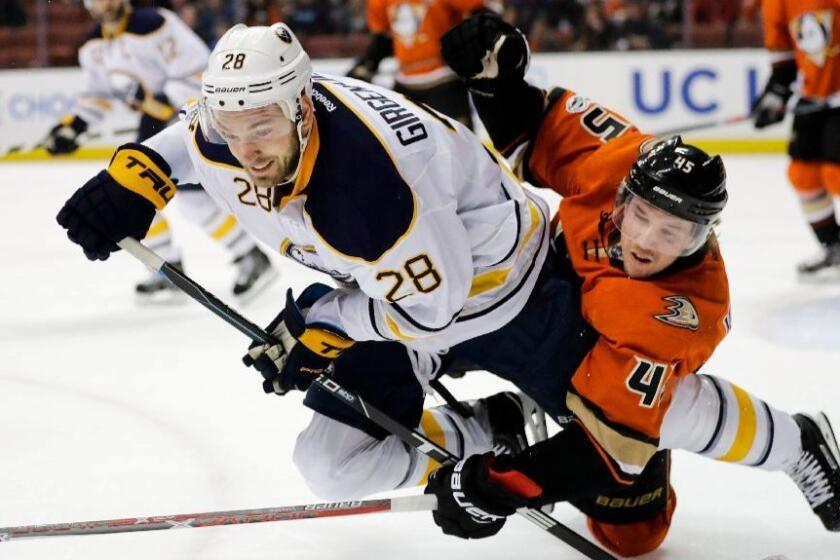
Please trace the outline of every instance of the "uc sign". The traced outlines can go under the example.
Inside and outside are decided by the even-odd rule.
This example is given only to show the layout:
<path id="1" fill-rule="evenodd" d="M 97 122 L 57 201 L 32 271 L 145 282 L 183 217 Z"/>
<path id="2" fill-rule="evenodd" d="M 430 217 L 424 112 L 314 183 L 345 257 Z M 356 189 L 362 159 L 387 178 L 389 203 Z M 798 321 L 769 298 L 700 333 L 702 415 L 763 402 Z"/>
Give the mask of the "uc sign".
<path id="1" fill-rule="evenodd" d="M 22 121 L 43 118 L 57 118 L 71 110 L 74 100 L 73 96 L 62 93 L 47 93 L 41 94 L 15 93 L 8 98 L 6 112 L 14 121 Z"/>
<path id="2" fill-rule="evenodd" d="M 700 66 L 678 75 L 670 69 L 657 70 L 652 77 L 650 71 L 635 69 L 632 74 L 633 105 L 641 114 L 654 115 L 662 113 L 676 106 L 680 106 L 691 113 L 702 114 L 712 113 L 720 109 L 722 94 L 727 90 L 721 82 L 720 68 Z M 754 67 L 749 67 L 736 79 L 744 85 L 744 112 L 748 111 L 759 93 L 758 70 Z"/>

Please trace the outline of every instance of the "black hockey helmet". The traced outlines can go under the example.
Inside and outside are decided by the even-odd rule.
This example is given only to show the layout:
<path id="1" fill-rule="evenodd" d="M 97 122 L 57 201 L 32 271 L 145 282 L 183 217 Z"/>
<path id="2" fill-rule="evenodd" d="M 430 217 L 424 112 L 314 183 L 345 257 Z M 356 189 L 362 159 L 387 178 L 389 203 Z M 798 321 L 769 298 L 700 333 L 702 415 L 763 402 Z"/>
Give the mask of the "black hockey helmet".
<path id="1" fill-rule="evenodd" d="M 683 143 L 680 136 L 674 136 L 657 144 L 651 149 L 637 158 L 624 185 L 629 191 L 664 211 L 700 225 L 712 226 L 718 223 L 728 198 L 726 187 L 726 172 L 720 156 L 711 156 L 698 148 Z"/>
<path id="2" fill-rule="evenodd" d="M 684 144 L 678 135 L 657 143 L 638 157 L 620 187 L 612 217 L 614 223 L 622 233 L 639 242 L 644 236 L 644 244 L 652 249 L 675 256 L 687 256 L 701 248 L 709 237 L 714 226 L 719 223 L 721 213 L 727 201 L 725 168 L 719 155 L 712 157 L 696 147 Z M 646 237 L 648 231 L 654 231 L 647 222 L 646 212 L 639 210 L 632 218 L 627 215 L 628 207 L 636 208 L 635 198 L 670 217 L 672 227 L 664 227 L 668 221 L 658 220 L 662 231 L 657 233 L 659 239 Z"/>

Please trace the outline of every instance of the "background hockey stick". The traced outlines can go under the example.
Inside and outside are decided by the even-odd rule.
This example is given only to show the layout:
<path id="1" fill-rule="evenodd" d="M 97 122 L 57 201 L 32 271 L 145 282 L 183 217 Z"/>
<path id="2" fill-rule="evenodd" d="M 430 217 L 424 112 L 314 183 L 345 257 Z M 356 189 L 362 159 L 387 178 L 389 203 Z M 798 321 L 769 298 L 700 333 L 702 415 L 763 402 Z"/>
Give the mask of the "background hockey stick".
<path id="1" fill-rule="evenodd" d="M 357 515 L 385 512 L 400 512 L 431 511 L 436 509 L 437 502 L 436 495 L 420 495 L 361 501 L 349 501 L 239 510 L 128 518 L 0 528 L 0 542 L 24 539 L 77 535 L 93 535 L 208 527 L 305 519 Z"/>
<path id="2" fill-rule="evenodd" d="M 746 114 L 717 119 L 705 122 L 668 129 L 654 133 L 656 137 L 671 136 L 691 132 L 736 124 L 748 121 L 753 118 L 752 112 Z M 821 101 L 821 102 L 798 107 L 792 106 L 787 111 L 795 116 L 811 114 L 840 107 L 840 96 L 834 96 Z"/>
<path id="3" fill-rule="evenodd" d="M 229 307 L 185 274 L 169 264 L 158 255 L 133 238 L 127 237 L 116 243 L 152 270 L 159 272 L 187 294 L 254 341 L 266 344 L 277 344 L 269 334 Z M 364 400 L 357 394 L 344 388 L 325 374 L 315 379 L 313 383 L 326 391 L 407 444 L 441 464 L 458 461 L 459 457 L 439 446 L 418 432 L 407 428 Z M 522 507 L 516 512 L 592 560 L 618 560 L 614 556 L 559 522 L 554 517 L 534 508 Z"/>
<path id="4" fill-rule="evenodd" d="M 28 153 L 43 147 L 46 137 L 33 142 L 13 144 L 0 152 L 0 158 L 10 155 Z M 80 134 L 78 140 L 81 145 L 90 141 L 95 140 L 104 136 L 104 132 L 97 132 L 86 133 Z M 110 131 L 110 134 L 114 136 L 121 136 L 134 134 L 138 133 L 136 128 L 121 128 Z M 58 157 L 70 154 L 59 154 Z"/>

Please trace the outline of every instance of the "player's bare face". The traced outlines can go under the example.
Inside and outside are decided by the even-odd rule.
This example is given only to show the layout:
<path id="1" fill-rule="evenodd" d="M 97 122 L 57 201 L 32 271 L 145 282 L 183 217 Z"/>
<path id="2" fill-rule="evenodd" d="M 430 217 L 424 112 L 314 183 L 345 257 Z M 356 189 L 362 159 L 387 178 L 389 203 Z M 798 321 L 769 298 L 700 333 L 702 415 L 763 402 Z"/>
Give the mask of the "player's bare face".
<path id="1" fill-rule="evenodd" d="M 89 10 L 93 18 L 103 24 L 113 24 L 118 22 L 124 14 L 125 5 L 123 0 L 91 0 L 89 6 Z"/>
<path id="2" fill-rule="evenodd" d="M 214 118 L 216 127 L 232 153 L 243 166 L 255 185 L 262 187 L 271 187 L 281 183 L 294 172 L 300 155 L 300 143 L 295 126 L 277 104 L 266 107 L 243 111 L 215 111 Z"/>
<path id="3" fill-rule="evenodd" d="M 645 278 L 660 272 L 672 264 L 694 241 L 693 232 L 695 227 L 689 222 L 677 217 L 651 205 L 637 197 L 632 197 L 627 204 L 622 221 L 620 242 L 624 263 L 625 272 L 632 278 Z"/>

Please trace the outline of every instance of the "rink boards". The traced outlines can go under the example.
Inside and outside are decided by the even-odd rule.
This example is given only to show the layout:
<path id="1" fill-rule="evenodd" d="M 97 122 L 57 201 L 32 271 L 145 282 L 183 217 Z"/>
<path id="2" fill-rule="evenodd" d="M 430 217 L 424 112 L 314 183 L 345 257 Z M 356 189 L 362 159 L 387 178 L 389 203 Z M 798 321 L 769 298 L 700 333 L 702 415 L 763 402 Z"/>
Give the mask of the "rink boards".
<path id="1" fill-rule="evenodd" d="M 672 51 L 538 54 L 534 57 L 528 77 L 541 86 L 558 85 L 585 95 L 619 112 L 644 130 L 654 132 L 746 114 L 753 100 L 761 91 L 769 71 L 769 58 L 763 49 Z M 82 73 L 78 68 L 0 71 L 0 156 L 12 146 L 21 145 L 23 150 L 36 144 L 56 121 L 71 109 L 74 97 L 83 87 Z M 781 153 L 790 127 L 785 124 L 757 133 L 748 122 L 694 133 L 690 136 L 704 147 L 716 152 Z M 115 145 L 132 139 L 132 131 L 136 126 L 136 117 L 122 107 L 115 107 L 107 121 L 98 130 L 102 135 L 89 141 L 75 158 L 108 158 Z M 343 74 L 350 67 L 350 61 L 338 59 L 314 60 L 316 72 Z M 380 81 L 387 85 L 391 78 L 393 65 L 386 61 Z M 15 158 L 38 159 L 47 156 L 41 151 Z"/>

